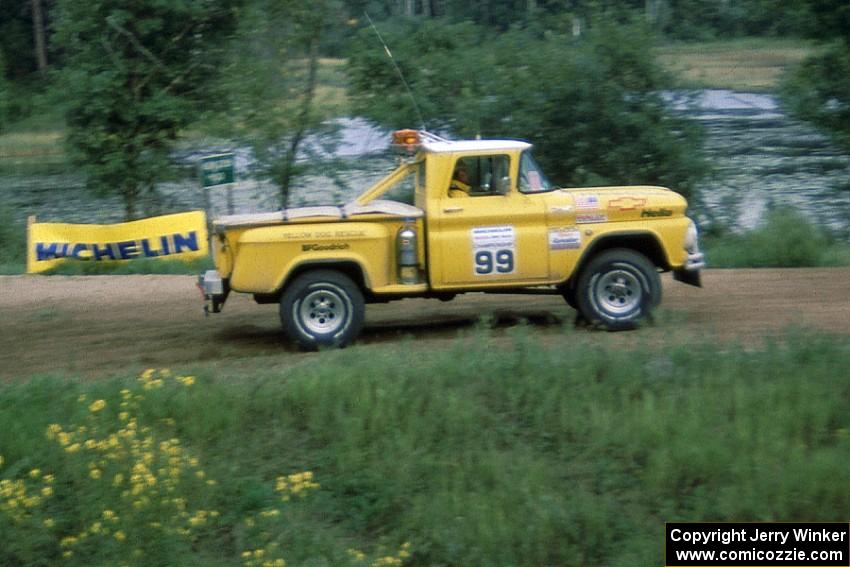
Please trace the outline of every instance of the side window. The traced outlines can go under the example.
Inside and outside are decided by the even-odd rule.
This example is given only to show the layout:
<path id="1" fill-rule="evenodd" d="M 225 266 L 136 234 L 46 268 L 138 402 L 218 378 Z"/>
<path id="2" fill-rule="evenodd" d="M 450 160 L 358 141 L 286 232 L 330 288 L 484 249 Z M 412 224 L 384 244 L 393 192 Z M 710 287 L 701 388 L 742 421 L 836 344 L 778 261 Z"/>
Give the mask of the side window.
<path id="1" fill-rule="evenodd" d="M 508 155 L 495 155 L 491 156 L 480 156 L 460 158 L 456 161 L 449 188 L 449 196 L 458 198 L 497 195 L 505 194 L 510 188 L 509 172 L 510 168 L 510 161 Z"/>
<path id="2" fill-rule="evenodd" d="M 532 193 L 548 191 L 553 188 L 531 155 L 529 151 L 523 153 L 520 162 L 520 168 L 518 186 L 521 193 Z"/>

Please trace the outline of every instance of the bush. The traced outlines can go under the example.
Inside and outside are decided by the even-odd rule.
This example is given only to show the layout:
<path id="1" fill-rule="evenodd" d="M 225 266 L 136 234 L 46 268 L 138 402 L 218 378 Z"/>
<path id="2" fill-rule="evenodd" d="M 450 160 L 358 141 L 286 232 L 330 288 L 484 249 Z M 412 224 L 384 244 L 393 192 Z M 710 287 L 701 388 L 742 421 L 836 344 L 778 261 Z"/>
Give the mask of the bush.
<path id="1" fill-rule="evenodd" d="M 836 243 L 830 235 L 811 223 L 802 214 L 790 209 L 777 209 L 768 213 L 762 226 L 745 234 L 709 237 L 704 240 L 709 266 L 721 268 L 763 267 L 808 267 L 850 265 L 850 251 L 846 246 Z"/>

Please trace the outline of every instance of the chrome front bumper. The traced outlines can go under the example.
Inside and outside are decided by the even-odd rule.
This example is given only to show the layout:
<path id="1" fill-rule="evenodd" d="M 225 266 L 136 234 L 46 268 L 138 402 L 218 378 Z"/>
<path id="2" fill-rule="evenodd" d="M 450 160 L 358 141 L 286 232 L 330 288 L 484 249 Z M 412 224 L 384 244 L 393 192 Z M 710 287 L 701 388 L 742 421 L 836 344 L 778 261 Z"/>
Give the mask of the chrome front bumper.
<path id="1" fill-rule="evenodd" d="M 694 271 L 702 269 L 706 267 L 705 256 L 703 252 L 697 251 L 695 252 L 689 252 L 683 269 L 687 271 Z"/>

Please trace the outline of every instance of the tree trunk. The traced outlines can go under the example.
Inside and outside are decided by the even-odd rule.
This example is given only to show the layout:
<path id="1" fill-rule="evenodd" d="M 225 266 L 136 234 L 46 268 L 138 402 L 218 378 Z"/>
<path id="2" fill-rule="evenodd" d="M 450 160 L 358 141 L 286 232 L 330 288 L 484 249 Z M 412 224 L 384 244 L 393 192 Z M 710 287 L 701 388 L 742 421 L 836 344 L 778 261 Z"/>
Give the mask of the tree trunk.
<path id="1" fill-rule="evenodd" d="M 138 185 L 134 182 L 125 182 L 122 191 L 124 199 L 125 209 L 125 221 L 137 220 L 137 203 L 139 195 L 139 190 Z"/>
<path id="2" fill-rule="evenodd" d="M 48 65 L 43 12 L 41 4 L 41 0 L 31 0 L 31 6 L 33 22 L 33 29 L 35 48 L 35 53 L 39 71 L 44 72 Z"/>
<path id="3" fill-rule="evenodd" d="M 290 186 L 294 171 L 298 150 L 310 124 L 310 118 L 315 92 L 319 53 L 319 34 L 318 31 L 310 41 L 308 75 L 301 102 L 301 107 L 296 118 L 295 129 L 285 156 L 281 171 L 281 175 L 279 180 L 281 192 L 281 209 L 287 208 L 290 194 Z"/>

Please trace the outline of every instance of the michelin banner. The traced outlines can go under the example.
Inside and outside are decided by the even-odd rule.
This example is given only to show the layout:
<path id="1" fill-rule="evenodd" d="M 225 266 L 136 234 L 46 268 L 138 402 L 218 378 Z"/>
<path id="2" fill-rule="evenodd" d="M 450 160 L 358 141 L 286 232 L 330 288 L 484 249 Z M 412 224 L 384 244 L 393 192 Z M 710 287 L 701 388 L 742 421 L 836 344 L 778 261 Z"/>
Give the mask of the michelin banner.
<path id="1" fill-rule="evenodd" d="M 76 262 L 124 261 L 143 258 L 167 259 L 188 261 L 205 257 L 208 253 L 208 244 L 205 214 L 199 211 L 148 218 L 137 221 L 108 225 L 48 223 L 31 223 L 28 228 L 27 263 L 27 273 L 37 273 L 47 271 L 64 262 Z"/>

